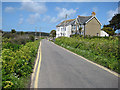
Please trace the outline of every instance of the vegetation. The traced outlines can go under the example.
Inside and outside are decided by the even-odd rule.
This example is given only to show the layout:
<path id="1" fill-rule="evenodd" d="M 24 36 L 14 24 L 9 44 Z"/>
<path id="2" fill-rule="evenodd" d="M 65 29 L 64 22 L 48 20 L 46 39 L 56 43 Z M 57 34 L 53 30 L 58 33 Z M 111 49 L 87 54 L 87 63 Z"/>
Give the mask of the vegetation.
<path id="1" fill-rule="evenodd" d="M 118 67 L 120 67 L 120 64 L 117 63 L 120 63 L 120 61 L 118 61 L 119 57 L 118 52 L 118 37 L 113 37 L 111 36 L 106 38 L 105 36 L 105 38 L 91 37 L 92 38 L 83 37 L 75 36 L 77 37 L 72 37 L 70 38 L 66 37 L 56 38 L 55 43 L 78 54 L 90 60 L 106 67 L 116 72 L 120 73 L 120 71 Z"/>
<path id="2" fill-rule="evenodd" d="M 79 29 L 79 33 L 81 34 L 82 28 L 81 26 Z"/>
<path id="3" fill-rule="evenodd" d="M 104 31 L 110 35 L 111 36 L 115 35 L 115 31 L 120 29 L 120 14 L 117 14 L 113 16 L 111 20 L 110 20 L 108 25 L 104 25 L 102 29 Z"/>
<path id="4" fill-rule="evenodd" d="M 13 29 L 12 28 L 11 33 L 16 33 L 16 31 L 17 30 Z"/>
<path id="5" fill-rule="evenodd" d="M 54 38 L 55 36 L 56 38 L 56 32 L 57 31 L 53 30 L 50 32 L 50 36 Z"/>
<path id="6" fill-rule="evenodd" d="M 116 31 L 118 29 L 120 29 L 120 14 L 115 14 L 117 15 L 113 16 L 111 20 L 109 22 L 111 23 L 109 25 Z"/>
<path id="7" fill-rule="evenodd" d="M 113 28 L 109 27 L 107 27 L 104 25 L 105 26 L 101 29 L 107 33 L 111 36 L 113 36 L 115 34 L 115 30 L 114 32 Z"/>
<path id="8" fill-rule="evenodd" d="M 28 84 L 30 81 L 30 75 L 32 72 L 33 67 L 35 58 L 36 58 L 37 51 L 39 44 L 39 40 L 34 41 L 34 36 L 27 36 L 25 37 L 24 35 L 20 36 L 22 35 L 15 35 L 14 32 L 13 34 L 7 34 L 8 37 L 4 36 L 2 40 L 3 40 L 2 47 L 3 45 L 2 50 L 2 88 L 28 88 Z M 14 35 L 16 36 L 12 37 L 12 35 Z"/>

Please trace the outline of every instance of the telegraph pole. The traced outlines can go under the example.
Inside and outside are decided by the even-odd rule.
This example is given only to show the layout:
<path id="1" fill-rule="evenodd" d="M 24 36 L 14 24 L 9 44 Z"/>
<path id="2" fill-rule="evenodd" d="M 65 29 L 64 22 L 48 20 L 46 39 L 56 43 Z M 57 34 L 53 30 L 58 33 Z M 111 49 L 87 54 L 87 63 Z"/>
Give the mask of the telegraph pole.
<path id="1" fill-rule="evenodd" d="M 40 39 L 41 37 L 41 26 L 39 30 L 40 34 L 39 32 Z"/>
<path id="2" fill-rule="evenodd" d="M 37 27 L 35 27 L 35 39 L 36 41 L 36 37 Z"/>
<path id="3" fill-rule="evenodd" d="M 65 33 L 66 26 L 65 26 L 67 18 L 68 15 L 66 13 L 65 17 L 64 28 L 64 35 Z"/>

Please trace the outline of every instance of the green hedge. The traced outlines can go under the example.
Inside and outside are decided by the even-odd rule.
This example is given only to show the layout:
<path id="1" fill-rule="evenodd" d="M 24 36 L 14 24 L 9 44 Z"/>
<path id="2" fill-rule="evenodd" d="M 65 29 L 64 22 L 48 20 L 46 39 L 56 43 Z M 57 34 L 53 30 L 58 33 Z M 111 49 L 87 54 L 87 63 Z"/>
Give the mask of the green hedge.
<path id="1" fill-rule="evenodd" d="M 6 43 L 3 45 L 7 44 L 6 45 L 2 51 L 2 88 L 25 88 L 27 85 L 30 79 L 30 75 L 32 72 L 33 67 L 35 58 L 36 58 L 37 51 L 39 44 L 39 40 L 33 42 L 29 42 L 24 45 L 20 45 L 20 47 L 13 45 L 15 44 Z M 15 48 L 15 50 L 12 49 Z M 10 47 L 12 48 L 9 48 Z"/>
<path id="2" fill-rule="evenodd" d="M 110 69 L 119 73 L 120 73 L 120 71 L 118 67 L 120 67 L 120 65 L 118 59 L 119 58 L 118 51 L 118 37 L 110 37 L 106 39 L 107 38 L 91 38 L 77 37 L 73 37 L 69 38 L 65 37 L 60 37 L 62 38 L 57 38 L 55 41 L 55 43 L 74 52 L 88 59 L 104 66 Z"/>

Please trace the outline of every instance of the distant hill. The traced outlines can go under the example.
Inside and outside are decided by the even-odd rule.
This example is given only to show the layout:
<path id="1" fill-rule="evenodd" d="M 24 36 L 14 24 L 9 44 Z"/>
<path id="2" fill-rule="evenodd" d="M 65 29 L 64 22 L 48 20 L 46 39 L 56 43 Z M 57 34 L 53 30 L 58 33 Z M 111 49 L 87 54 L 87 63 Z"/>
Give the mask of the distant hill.
<path id="1" fill-rule="evenodd" d="M 24 34 L 29 35 L 34 35 L 39 36 L 40 34 L 40 32 L 36 32 L 36 35 L 35 32 L 23 32 Z M 49 33 L 43 32 L 41 32 L 41 36 L 49 36 Z M 2 30 L 3 34 L 7 34 L 12 33 L 7 31 L 3 31 Z M 22 31 L 20 31 L 18 32 L 17 30 L 16 34 L 21 34 Z"/>

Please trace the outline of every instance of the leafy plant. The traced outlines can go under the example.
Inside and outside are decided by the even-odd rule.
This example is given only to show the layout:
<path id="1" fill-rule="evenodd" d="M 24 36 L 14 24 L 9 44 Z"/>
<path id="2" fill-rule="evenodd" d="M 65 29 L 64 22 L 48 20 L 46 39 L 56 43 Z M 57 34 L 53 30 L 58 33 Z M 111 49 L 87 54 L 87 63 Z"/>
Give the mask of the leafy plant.
<path id="1" fill-rule="evenodd" d="M 96 37 L 86 38 L 78 36 L 74 36 L 76 37 L 72 37 L 70 38 L 66 37 L 56 38 L 55 43 L 59 45 L 76 53 L 83 56 L 83 57 L 88 58 L 88 59 L 93 61 L 106 67 L 119 73 L 120 73 L 119 69 L 117 68 L 120 67 L 120 64 L 118 62 L 119 55 L 118 54 L 118 37 L 112 37 L 112 36 L 108 38 L 102 38 Z"/>
<path id="2" fill-rule="evenodd" d="M 27 80 L 31 73 L 33 68 L 34 62 L 36 56 L 39 43 L 39 40 L 38 40 L 34 42 L 29 42 L 24 45 L 20 45 L 11 43 L 9 42 L 5 42 L 3 43 L 4 47 L 2 51 L 2 88 L 22 88 L 26 87 L 26 83 L 30 80 Z M 23 80 L 26 80 L 26 82 L 25 81 Z M 6 40 L 8 40 L 7 38 Z"/>

